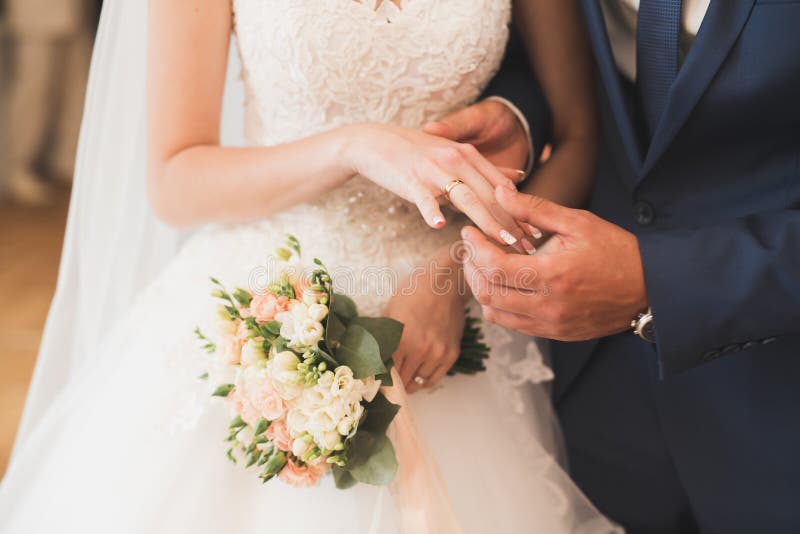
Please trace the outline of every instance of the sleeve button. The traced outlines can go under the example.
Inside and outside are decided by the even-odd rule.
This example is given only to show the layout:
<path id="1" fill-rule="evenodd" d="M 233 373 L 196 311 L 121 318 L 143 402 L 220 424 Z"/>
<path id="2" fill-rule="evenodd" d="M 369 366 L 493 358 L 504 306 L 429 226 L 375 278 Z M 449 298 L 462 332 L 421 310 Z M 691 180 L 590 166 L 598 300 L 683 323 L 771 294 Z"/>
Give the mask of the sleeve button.
<path id="1" fill-rule="evenodd" d="M 640 200 L 634 204 L 633 209 L 636 222 L 640 225 L 645 226 L 651 225 L 655 219 L 655 211 L 652 205 L 645 201 Z"/>

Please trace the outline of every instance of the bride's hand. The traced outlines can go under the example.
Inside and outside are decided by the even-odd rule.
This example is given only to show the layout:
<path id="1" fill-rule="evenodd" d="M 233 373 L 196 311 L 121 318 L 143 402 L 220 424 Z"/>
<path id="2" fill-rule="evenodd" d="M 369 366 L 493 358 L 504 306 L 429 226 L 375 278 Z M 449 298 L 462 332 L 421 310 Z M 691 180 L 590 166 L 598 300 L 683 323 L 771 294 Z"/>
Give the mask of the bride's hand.
<path id="1" fill-rule="evenodd" d="M 459 357 L 465 321 L 465 306 L 470 294 L 461 290 L 458 284 L 460 265 L 451 258 L 448 247 L 439 251 L 429 262 L 420 276 L 418 272 L 403 281 L 395 294 L 387 304 L 384 314 L 405 324 L 402 337 L 393 359 L 408 393 L 414 393 L 423 387 L 433 387 L 444 377 Z"/>
<path id="2" fill-rule="evenodd" d="M 404 199 L 416 204 L 425 221 L 433 228 L 440 228 L 446 223 L 438 201 L 445 197 L 459 210 L 472 220 L 483 232 L 501 244 L 512 245 L 520 252 L 532 252 L 533 246 L 523 230 L 510 215 L 496 205 L 494 198 L 494 188 L 500 186 L 514 187 L 513 181 L 487 160 L 470 144 L 459 143 L 412 129 L 378 123 L 366 123 L 345 127 L 343 134 L 347 137 L 343 157 L 354 173 L 362 175 Z"/>

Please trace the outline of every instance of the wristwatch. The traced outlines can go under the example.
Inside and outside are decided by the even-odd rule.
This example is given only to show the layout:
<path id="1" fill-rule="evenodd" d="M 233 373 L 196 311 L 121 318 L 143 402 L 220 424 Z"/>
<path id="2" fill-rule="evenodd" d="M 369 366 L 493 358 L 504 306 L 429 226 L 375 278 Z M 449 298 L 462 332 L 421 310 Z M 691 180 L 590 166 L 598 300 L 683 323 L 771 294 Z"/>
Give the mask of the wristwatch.
<path id="1" fill-rule="evenodd" d="M 633 328 L 633 332 L 643 340 L 650 343 L 656 343 L 653 315 L 650 307 L 644 312 L 639 314 L 631 323 L 631 328 Z"/>

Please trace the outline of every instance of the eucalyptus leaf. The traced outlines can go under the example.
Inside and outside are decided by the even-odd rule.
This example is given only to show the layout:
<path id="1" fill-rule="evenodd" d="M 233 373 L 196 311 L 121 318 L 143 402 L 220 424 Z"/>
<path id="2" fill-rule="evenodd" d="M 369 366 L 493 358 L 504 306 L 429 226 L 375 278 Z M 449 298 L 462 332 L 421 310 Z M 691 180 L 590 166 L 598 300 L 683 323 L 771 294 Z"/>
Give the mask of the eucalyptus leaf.
<path id="1" fill-rule="evenodd" d="M 330 313 L 328 316 L 325 337 L 326 345 L 332 350 L 340 344 L 346 330 L 346 326 L 337 314 Z"/>
<path id="2" fill-rule="evenodd" d="M 356 485 L 358 481 L 344 468 L 334 465 L 332 468 L 332 472 L 335 484 L 338 489 L 348 489 Z"/>
<path id="3" fill-rule="evenodd" d="M 387 370 L 380 356 L 380 348 L 376 339 L 365 329 L 361 325 L 353 324 L 347 328 L 340 346 L 335 354 L 336 360 L 342 365 L 346 365 L 352 369 L 355 377 L 361 379 L 385 373 Z"/>
<path id="4" fill-rule="evenodd" d="M 351 320 L 357 316 L 357 308 L 355 302 L 348 296 L 338 293 L 334 293 L 332 297 L 331 308 L 332 312 L 347 320 Z"/>
<path id="5" fill-rule="evenodd" d="M 385 434 L 390 424 L 397 414 L 401 407 L 390 402 L 381 391 L 379 392 L 373 400 L 373 401 L 366 405 L 366 415 L 362 423 L 360 423 L 358 431 L 366 431 L 378 435 Z"/>
<path id="6" fill-rule="evenodd" d="M 224 384 L 216 388 L 216 389 L 212 394 L 212 396 L 225 397 L 235 388 L 234 384 Z"/>
<path id="7" fill-rule="evenodd" d="M 371 433 L 359 431 L 353 440 L 353 446 L 362 443 L 365 448 L 363 460 L 352 466 L 348 462 L 348 471 L 353 478 L 359 482 L 372 485 L 388 485 L 394 479 L 398 466 L 394 449 L 389 439 L 384 435 L 377 436 Z M 364 438 L 359 440 L 359 436 Z"/>
<path id="8" fill-rule="evenodd" d="M 403 323 L 387 317 L 357 317 L 350 323 L 359 325 L 366 329 L 378 342 L 382 361 L 387 362 L 392 356 L 397 349 L 401 339 L 404 327 Z"/>

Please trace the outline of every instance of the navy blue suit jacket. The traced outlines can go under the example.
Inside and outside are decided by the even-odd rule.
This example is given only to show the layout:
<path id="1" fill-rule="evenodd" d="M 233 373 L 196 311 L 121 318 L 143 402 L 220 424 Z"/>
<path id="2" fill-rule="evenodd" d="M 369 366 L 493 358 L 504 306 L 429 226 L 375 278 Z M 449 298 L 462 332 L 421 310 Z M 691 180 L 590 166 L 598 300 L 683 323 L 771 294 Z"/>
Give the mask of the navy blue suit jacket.
<path id="1" fill-rule="evenodd" d="M 599 443 L 624 449 L 626 440 L 652 448 L 674 474 L 699 523 L 727 533 L 770 526 L 766 532 L 800 531 L 800 489 L 800 0 L 714 0 L 674 83 L 664 115 L 651 139 L 642 139 L 632 85 L 622 79 L 614 62 L 598 0 L 581 0 L 586 27 L 596 60 L 598 101 L 602 122 L 602 146 L 589 210 L 635 234 L 639 240 L 648 296 L 654 313 L 657 344 L 649 345 L 629 333 L 578 343 L 552 343 L 556 405 L 561 413 L 571 457 L 585 473 L 576 478 L 607 513 L 615 517 L 615 500 L 591 489 L 600 486 L 579 454 L 614 459 L 614 453 L 598 451 Z M 520 74 L 512 76 L 508 66 L 489 91 L 525 101 L 525 109 L 542 108 L 541 93 Z M 626 419 L 624 405 L 645 406 L 646 416 L 635 417 L 604 433 L 603 425 L 590 420 L 608 411 Z M 545 113 L 528 111 L 532 129 L 548 130 Z M 615 456 L 634 463 L 635 451 Z M 520 96 L 523 86 L 533 87 L 528 96 Z"/>

